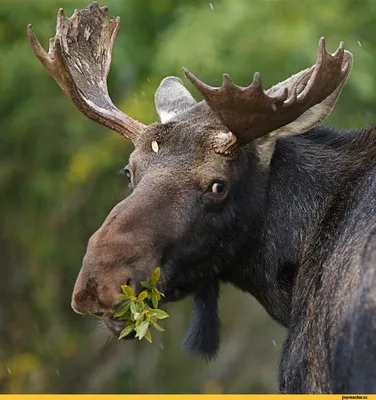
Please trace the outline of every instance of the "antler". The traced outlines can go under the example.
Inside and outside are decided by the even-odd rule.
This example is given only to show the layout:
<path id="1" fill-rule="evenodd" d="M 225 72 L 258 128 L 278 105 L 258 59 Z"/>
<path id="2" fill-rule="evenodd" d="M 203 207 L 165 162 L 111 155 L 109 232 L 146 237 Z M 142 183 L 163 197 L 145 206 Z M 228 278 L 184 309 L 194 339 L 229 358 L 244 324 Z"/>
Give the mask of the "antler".
<path id="1" fill-rule="evenodd" d="M 296 120 L 312 107 L 322 102 L 333 94 L 337 97 L 345 82 L 352 67 L 352 54 L 344 50 L 342 42 L 334 55 L 328 54 L 325 49 L 325 38 L 320 38 L 316 65 L 293 76 L 287 80 L 273 87 L 265 93 L 262 87 L 259 73 L 255 73 L 252 84 L 247 87 L 241 87 L 233 83 L 229 75 L 223 74 L 223 84 L 219 89 L 205 84 L 184 68 L 185 75 L 200 92 L 210 107 L 235 136 L 228 135 L 228 139 L 216 149 L 221 153 L 229 153 L 236 148 L 285 126 Z M 329 110 L 318 117 L 323 118 L 328 114 Z M 315 120 L 315 124 L 320 121 Z"/>
<path id="2" fill-rule="evenodd" d="M 50 40 L 48 54 L 44 51 L 33 32 L 31 24 L 28 28 L 28 37 L 34 53 L 55 80 L 71 101 L 81 112 L 94 121 L 103 124 L 133 141 L 146 126 L 131 118 L 116 108 L 109 97 L 107 87 L 107 78 L 110 68 L 113 45 L 119 28 L 120 18 L 109 19 L 107 6 L 99 8 L 98 3 L 94 2 L 84 9 L 75 11 L 71 18 L 65 17 L 63 9 L 59 9 L 57 16 L 56 36 Z"/>

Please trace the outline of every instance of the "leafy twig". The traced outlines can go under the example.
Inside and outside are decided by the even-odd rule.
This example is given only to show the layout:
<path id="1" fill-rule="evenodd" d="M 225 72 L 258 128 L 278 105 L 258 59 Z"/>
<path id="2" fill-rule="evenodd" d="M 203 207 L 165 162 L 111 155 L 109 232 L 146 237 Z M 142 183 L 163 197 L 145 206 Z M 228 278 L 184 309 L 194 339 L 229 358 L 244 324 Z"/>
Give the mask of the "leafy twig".
<path id="1" fill-rule="evenodd" d="M 152 338 L 150 330 L 150 326 L 152 326 L 159 331 L 165 331 L 162 327 L 158 325 L 157 321 L 169 317 L 169 315 L 164 311 L 157 308 L 160 300 L 164 295 L 155 286 L 160 277 L 160 268 L 158 267 L 153 272 L 150 279 L 150 282 L 145 281 L 140 283 L 145 289 L 136 296 L 134 292 L 130 286 L 126 285 L 121 286 L 122 293 L 119 298 L 125 301 L 119 308 L 114 315 L 116 319 L 127 321 L 125 326 L 118 338 L 121 339 L 135 331 L 140 341 L 143 337 L 150 342 L 152 342 Z M 152 306 L 151 308 L 144 300 L 151 300 Z"/>

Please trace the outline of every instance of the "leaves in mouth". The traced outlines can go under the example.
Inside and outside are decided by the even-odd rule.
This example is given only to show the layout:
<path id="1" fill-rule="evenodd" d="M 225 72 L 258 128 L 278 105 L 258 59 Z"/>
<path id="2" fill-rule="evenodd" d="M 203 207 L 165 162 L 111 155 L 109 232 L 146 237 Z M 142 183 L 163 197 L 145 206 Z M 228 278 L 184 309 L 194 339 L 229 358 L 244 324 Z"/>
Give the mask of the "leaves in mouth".
<path id="1" fill-rule="evenodd" d="M 152 343 L 152 336 L 150 330 L 150 326 L 152 326 L 159 331 L 164 331 L 164 329 L 158 325 L 157 321 L 169 317 L 169 316 L 165 311 L 158 309 L 159 301 L 164 295 L 155 286 L 160 278 L 160 269 L 158 266 L 153 272 L 150 279 L 150 282 L 145 281 L 140 283 L 145 289 L 136 296 L 134 292 L 130 286 L 124 285 L 121 286 L 122 292 L 120 299 L 125 301 L 114 314 L 114 317 L 120 320 L 128 321 L 120 334 L 119 339 L 126 337 L 134 331 L 136 332 L 136 336 L 140 341 L 143 337 L 151 343 Z M 145 300 L 150 300 L 152 304 L 151 308 Z"/>

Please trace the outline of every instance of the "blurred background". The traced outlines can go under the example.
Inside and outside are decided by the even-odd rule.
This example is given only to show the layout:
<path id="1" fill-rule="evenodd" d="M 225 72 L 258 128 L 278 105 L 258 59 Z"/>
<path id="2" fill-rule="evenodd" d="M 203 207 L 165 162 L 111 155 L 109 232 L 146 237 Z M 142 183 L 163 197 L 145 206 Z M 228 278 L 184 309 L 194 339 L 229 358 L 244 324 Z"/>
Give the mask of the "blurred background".
<path id="1" fill-rule="evenodd" d="M 89 237 L 100 225 L 112 207 L 128 194 L 125 178 L 116 172 L 126 165 L 132 147 L 131 142 L 90 121 L 77 111 L 32 53 L 26 38 L 26 25 L 31 22 L 42 45 L 48 49 L 48 39 L 55 35 L 55 19 L 58 8 L 63 7 L 69 17 L 76 8 L 84 8 L 90 0 L 1 0 L 0 15 L 0 248 L 1 266 L 0 289 L 0 393 L 272 393 L 277 391 L 277 370 L 281 346 L 285 333 L 252 298 L 230 287 L 223 287 L 220 308 L 223 329 L 221 350 L 216 360 L 208 363 L 189 356 L 179 347 L 187 328 L 192 307 L 191 299 L 167 307 L 171 317 L 164 322 L 166 333 L 153 333 L 153 345 L 145 341 L 120 342 L 110 338 L 104 327 L 95 320 L 75 314 L 70 307 L 71 293 Z M 315 63 L 319 36 L 326 36 L 328 50 L 333 53 L 342 39 L 355 58 L 354 69 L 334 111 L 325 123 L 342 128 L 358 128 L 374 123 L 376 60 L 376 2 L 372 0 L 315 0 L 309 1 L 263 0 L 106 0 L 111 16 L 121 15 L 121 27 L 116 41 L 108 90 L 119 108 L 145 123 L 157 120 L 152 97 L 159 83 L 167 74 L 182 77 L 183 64 L 209 84 L 220 85 L 222 72 L 228 72 L 238 84 L 248 85 L 255 71 L 260 71 L 265 88 Z"/>

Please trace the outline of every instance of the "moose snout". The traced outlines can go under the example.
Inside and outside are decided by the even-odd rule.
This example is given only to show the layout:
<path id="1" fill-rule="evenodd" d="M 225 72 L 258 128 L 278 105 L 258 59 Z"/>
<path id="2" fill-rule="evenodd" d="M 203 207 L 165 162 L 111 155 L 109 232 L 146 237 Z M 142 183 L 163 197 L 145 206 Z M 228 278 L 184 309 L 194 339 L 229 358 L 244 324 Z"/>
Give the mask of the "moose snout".
<path id="1" fill-rule="evenodd" d="M 121 285 L 130 285 L 134 291 L 138 289 L 135 286 L 135 269 L 131 267 L 129 262 L 130 258 L 131 249 L 124 236 L 123 240 L 115 237 L 111 240 L 108 236 L 99 230 L 92 237 L 89 241 L 87 251 L 83 261 L 82 267 L 75 284 L 73 292 L 71 305 L 74 311 L 81 314 L 95 315 L 100 316 L 113 314 L 120 301 L 119 295 L 121 292 Z"/>
<path id="2" fill-rule="evenodd" d="M 121 291 L 121 285 L 128 284 L 132 287 L 134 287 L 130 275 L 126 270 L 119 272 L 112 280 L 110 276 L 104 276 L 104 277 L 92 275 L 85 270 L 85 266 L 84 264 L 76 281 L 72 295 L 71 306 L 76 313 L 90 315 L 94 315 L 100 317 L 113 314 L 121 301 L 119 295 Z"/>
<path id="3" fill-rule="evenodd" d="M 73 291 L 71 305 L 74 311 L 81 314 L 104 316 L 112 315 L 121 301 L 120 297 L 122 285 L 129 285 L 136 294 L 142 290 L 141 282 L 148 279 L 157 261 L 157 257 L 151 247 L 144 244 L 151 242 L 142 238 L 147 238 L 146 229 L 138 230 L 123 228 L 129 224 L 118 224 L 119 219 L 111 213 L 100 229 L 90 238 L 80 273 L 77 278 Z M 119 209 L 115 207 L 114 212 Z M 142 236 L 139 231 L 143 232 Z"/>

